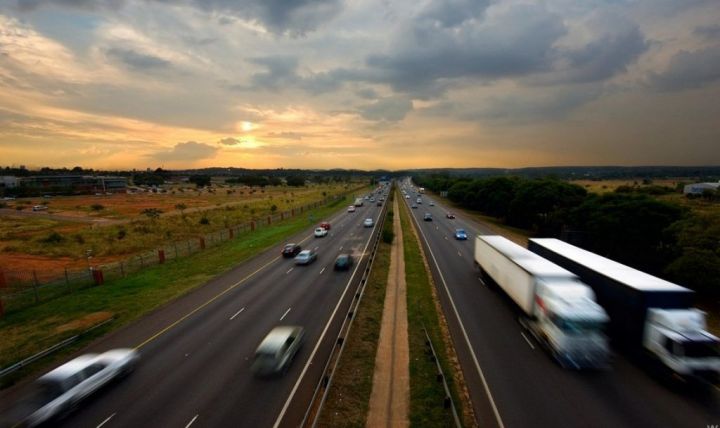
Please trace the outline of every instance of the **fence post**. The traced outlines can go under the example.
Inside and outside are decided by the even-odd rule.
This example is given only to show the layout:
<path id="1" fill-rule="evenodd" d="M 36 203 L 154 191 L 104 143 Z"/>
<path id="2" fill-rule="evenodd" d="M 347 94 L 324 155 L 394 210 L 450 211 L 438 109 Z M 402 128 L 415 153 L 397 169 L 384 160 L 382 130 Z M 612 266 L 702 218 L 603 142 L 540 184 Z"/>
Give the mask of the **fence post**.
<path id="1" fill-rule="evenodd" d="M 37 288 L 38 284 L 37 273 L 36 275 L 36 270 L 34 270 L 32 271 L 33 275 L 33 288 L 35 300 L 35 304 L 39 302 L 39 297 Z"/>
<path id="2" fill-rule="evenodd" d="M 160 249 L 159 248 L 158 253 L 159 264 L 163 264 L 165 261 L 165 254 L 164 249 Z"/>
<path id="3" fill-rule="evenodd" d="M 67 267 L 64 267 L 64 274 L 66 285 L 68 289 L 69 292 L 70 290 L 70 286 L 68 274 L 67 269 Z"/>
<path id="4" fill-rule="evenodd" d="M 204 237 L 200 237 L 199 240 L 200 249 L 205 249 L 205 241 Z"/>
<path id="5" fill-rule="evenodd" d="M 0 317 L 3 317 L 4 315 L 4 309 L 3 305 L 2 296 L 0 296 Z"/>
<path id="6" fill-rule="evenodd" d="M 125 277 L 124 268 L 124 262 L 122 261 L 120 261 L 120 265 L 121 275 L 123 277 Z"/>
<path id="7" fill-rule="evenodd" d="M 2 269 L 0 269 L 0 288 L 8 287 L 7 286 L 7 284 L 4 273 Z"/>
<path id="8" fill-rule="evenodd" d="M 93 269 L 92 274 L 93 272 L 93 278 L 96 286 L 97 285 L 101 285 L 104 283 L 104 279 L 102 270 L 98 269 Z"/>
<path id="9" fill-rule="evenodd" d="M 178 259 L 178 255 L 177 242 L 174 242 L 173 244 L 175 252 L 175 259 Z"/>
<path id="10" fill-rule="evenodd" d="M 295 217 L 293 216 L 295 216 L 295 208 L 292 208 L 291 211 L 291 216 Z"/>
<path id="11" fill-rule="evenodd" d="M 251 221 L 250 224 L 250 230 L 253 231 L 255 230 L 256 226 L 256 225 L 255 221 Z"/>
<path id="12" fill-rule="evenodd" d="M 268 216 L 267 219 L 267 224 L 270 225 L 272 224 L 272 216 Z"/>
<path id="13" fill-rule="evenodd" d="M 144 267 L 144 259 L 141 253 L 139 256 L 140 257 L 141 267 Z"/>
<path id="14" fill-rule="evenodd" d="M 231 228 L 228 229 L 229 234 L 229 238 L 231 241 L 234 237 L 234 230 Z"/>

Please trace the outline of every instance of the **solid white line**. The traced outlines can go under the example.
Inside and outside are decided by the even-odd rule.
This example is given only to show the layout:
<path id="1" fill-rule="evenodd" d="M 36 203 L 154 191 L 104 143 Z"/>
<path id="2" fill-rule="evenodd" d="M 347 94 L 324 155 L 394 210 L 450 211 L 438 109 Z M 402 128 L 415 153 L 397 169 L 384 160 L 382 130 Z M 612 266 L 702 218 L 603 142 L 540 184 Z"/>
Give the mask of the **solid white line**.
<path id="1" fill-rule="evenodd" d="M 326 269 L 324 266 L 320 272 L 321 275 L 325 270 Z"/>
<path id="2" fill-rule="evenodd" d="M 288 308 L 282 316 L 281 315 L 280 321 L 282 321 L 285 317 L 291 310 L 291 308 Z"/>
<path id="3" fill-rule="evenodd" d="M 426 243 L 428 243 L 427 247 L 437 269 L 445 290 L 457 319 L 476 368 L 479 374 L 494 413 L 497 422 L 500 428 L 505 428 L 503 423 L 483 372 L 480 366 L 476 355 L 473 349 L 466 331 L 458 312 L 455 304 L 441 270 L 422 228 L 417 225 L 417 229 L 423 237 Z M 417 220 L 413 218 L 417 224 Z"/>
<path id="4" fill-rule="evenodd" d="M 286 273 L 286 275 L 290 273 L 294 268 L 290 268 Z"/>
<path id="5" fill-rule="evenodd" d="M 462 255 L 460 251 L 458 251 L 458 256 L 462 257 Z"/>
<path id="6" fill-rule="evenodd" d="M 230 320 L 234 320 L 233 319 L 242 312 L 244 311 L 245 307 L 241 308 L 240 310 L 230 317 Z"/>
<path id="7" fill-rule="evenodd" d="M 189 428 L 197 419 L 199 415 L 200 414 L 196 414 L 191 420 L 185 427 L 185 428 Z"/>
<path id="8" fill-rule="evenodd" d="M 97 428 L 100 428 L 112 419 L 116 414 L 117 413 L 113 413 L 98 425 L 97 424 Z"/>
<path id="9" fill-rule="evenodd" d="M 370 239 L 376 227 L 377 223 L 373 227 L 372 231 L 368 239 L 361 255 L 350 278 L 347 283 L 345 288 L 326 324 L 302 371 L 291 391 L 272 428 L 277 428 L 280 424 L 298 388 L 322 342 L 342 302 L 343 301 L 356 274 L 368 247 L 370 243 Z"/>
<path id="10" fill-rule="evenodd" d="M 520 332 L 520 333 L 525 340 L 532 349 L 534 350 L 535 348 L 534 346 L 531 342 L 526 336 L 523 332 Z"/>
<path id="11" fill-rule="evenodd" d="M 341 246 L 340 245 L 339 250 L 342 250 L 343 248 L 343 246 Z"/>

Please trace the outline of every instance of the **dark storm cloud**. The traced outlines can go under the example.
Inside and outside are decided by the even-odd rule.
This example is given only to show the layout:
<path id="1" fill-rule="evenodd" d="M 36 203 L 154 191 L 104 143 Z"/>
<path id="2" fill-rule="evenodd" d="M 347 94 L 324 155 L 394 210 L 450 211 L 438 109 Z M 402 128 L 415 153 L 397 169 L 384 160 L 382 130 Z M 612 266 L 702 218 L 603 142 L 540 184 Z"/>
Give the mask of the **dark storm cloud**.
<path id="1" fill-rule="evenodd" d="M 670 91 L 699 88 L 715 82 L 720 81 L 720 45 L 715 45 L 710 47 L 694 51 L 680 51 L 672 57 L 667 68 L 662 73 L 651 73 L 649 79 L 652 86 L 664 91 Z"/>
<path id="2" fill-rule="evenodd" d="M 145 2 L 186 6 L 191 6 L 209 13 L 225 14 L 235 17 L 256 22 L 276 34 L 289 33 L 296 35 L 315 30 L 319 25 L 328 21 L 341 11 L 342 5 L 340 0 L 145 0 Z M 51 5 L 89 10 L 106 9 L 117 9 L 129 2 L 125 0 L 15 0 L 16 7 L 22 10 L 31 10 L 43 6 Z"/>
<path id="3" fill-rule="evenodd" d="M 694 34 L 707 40 L 715 40 L 720 39 L 720 24 L 714 24 L 716 25 L 699 26 L 695 28 L 693 32 Z"/>
<path id="4" fill-rule="evenodd" d="M 110 48 L 105 51 L 107 56 L 111 59 L 121 63 L 128 68 L 138 71 L 144 71 L 162 69 L 166 69 L 171 66 L 170 62 L 164 59 L 155 56 L 142 53 L 130 49 L 116 48 Z"/>
<path id="5" fill-rule="evenodd" d="M 252 89 L 258 88 L 269 89 L 276 89 L 290 85 L 294 85 L 300 81 L 296 71 L 298 66 L 298 58 L 290 56 L 276 56 L 272 57 L 253 58 L 248 61 L 265 67 L 266 71 L 253 74 L 251 78 Z"/>
<path id="6" fill-rule="evenodd" d="M 421 13 L 419 19 L 438 23 L 444 27 L 455 27 L 469 20 L 480 17 L 491 3 L 490 1 L 482 0 L 440 0 L 429 4 Z"/>
<path id="7" fill-rule="evenodd" d="M 193 141 L 178 143 L 170 150 L 160 151 L 150 155 L 153 158 L 160 161 L 193 161 L 212 158 L 217 154 L 218 150 L 219 149 L 208 144 L 200 143 Z"/>
<path id="8" fill-rule="evenodd" d="M 218 141 L 218 144 L 223 145 L 232 146 L 237 145 L 241 143 L 241 141 L 235 138 L 231 137 L 227 137 L 222 139 Z"/>

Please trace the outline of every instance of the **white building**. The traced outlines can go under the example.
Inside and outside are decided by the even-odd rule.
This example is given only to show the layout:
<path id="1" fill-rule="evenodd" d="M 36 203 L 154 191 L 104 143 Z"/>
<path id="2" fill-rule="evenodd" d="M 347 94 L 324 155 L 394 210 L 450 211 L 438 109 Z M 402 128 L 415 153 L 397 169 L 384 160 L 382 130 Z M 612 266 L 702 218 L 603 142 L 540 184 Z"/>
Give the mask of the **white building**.
<path id="1" fill-rule="evenodd" d="M 709 182 L 705 182 L 703 183 L 697 183 L 686 185 L 684 187 L 684 194 L 687 195 L 689 194 L 700 195 L 706 190 L 715 190 L 717 191 L 720 187 L 720 182 L 715 183 Z"/>

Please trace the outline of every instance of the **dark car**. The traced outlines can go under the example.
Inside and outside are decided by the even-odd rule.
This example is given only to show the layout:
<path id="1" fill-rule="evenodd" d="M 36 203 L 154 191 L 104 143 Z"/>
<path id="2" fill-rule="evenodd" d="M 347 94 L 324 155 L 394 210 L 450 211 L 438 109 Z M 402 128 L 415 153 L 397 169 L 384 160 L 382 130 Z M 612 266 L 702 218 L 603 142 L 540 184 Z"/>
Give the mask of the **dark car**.
<path id="1" fill-rule="evenodd" d="M 320 223 L 319 227 L 329 231 L 331 228 L 331 224 L 328 222 L 323 222 L 321 223 Z"/>
<path id="2" fill-rule="evenodd" d="M 423 219 L 425 221 L 432 221 L 432 217 L 431 213 L 425 213 Z"/>
<path id="3" fill-rule="evenodd" d="M 349 254 L 340 254 L 336 259 L 334 265 L 334 270 L 347 270 L 351 267 L 353 263 L 353 257 Z"/>
<path id="4" fill-rule="evenodd" d="M 300 245 L 298 244 L 292 243 L 288 243 L 290 244 L 286 244 L 281 253 L 284 257 L 288 258 L 296 256 L 302 249 Z"/>
<path id="5" fill-rule="evenodd" d="M 451 213 L 447 213 L 446 216 L 446 218 L 451 219 L 455 219 L 455 215 Z"/>
<path id="6" fill-rule="evenodd" d="M 460 240 L 467 240 L 468 238 L 466 231 L 463 229 L 456 229 L 454 236 L 455 236 L 455 239 Z"/>

